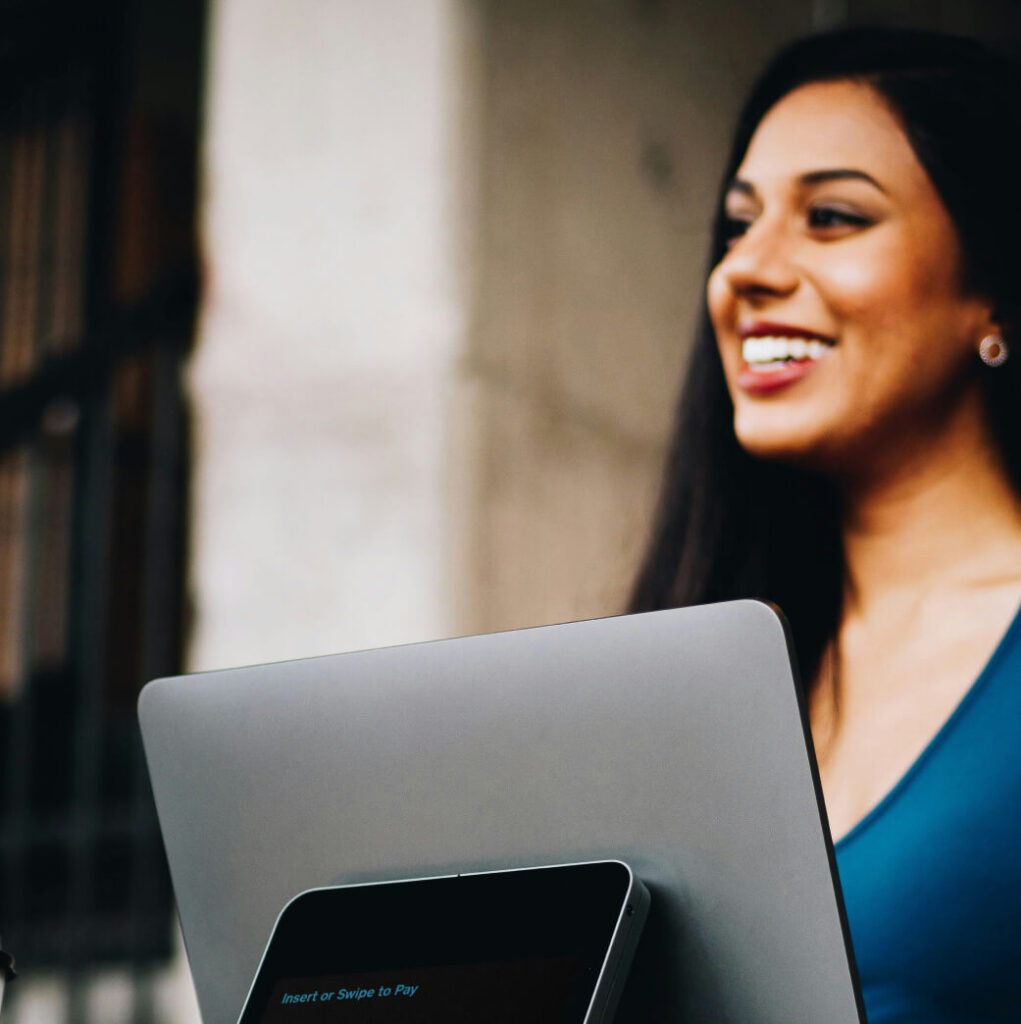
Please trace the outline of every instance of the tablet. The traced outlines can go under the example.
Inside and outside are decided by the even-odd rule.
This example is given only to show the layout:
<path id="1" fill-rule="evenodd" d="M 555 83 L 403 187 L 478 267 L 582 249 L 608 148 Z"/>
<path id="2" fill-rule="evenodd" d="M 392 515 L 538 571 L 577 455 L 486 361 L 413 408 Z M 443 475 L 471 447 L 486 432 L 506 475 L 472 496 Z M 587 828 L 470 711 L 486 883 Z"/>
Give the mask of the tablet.
<path id="1" fill-rule="evenodd" d="M 649 892 L 622 861 L 597 862 L 312 889 L 292 899 L 279 915 L 238 1024 L 314 1024 L 342 1021 L 370 1024 L 427 1022 L 509 1024 L 609 1024 L 648 910 Z"/>

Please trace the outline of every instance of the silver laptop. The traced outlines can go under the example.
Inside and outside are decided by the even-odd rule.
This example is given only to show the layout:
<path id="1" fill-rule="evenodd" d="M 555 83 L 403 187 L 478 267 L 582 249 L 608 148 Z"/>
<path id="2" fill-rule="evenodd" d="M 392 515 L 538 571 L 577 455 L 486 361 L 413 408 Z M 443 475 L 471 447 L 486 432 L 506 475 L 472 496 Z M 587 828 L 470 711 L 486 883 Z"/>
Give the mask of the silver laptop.
<path id="1" fill-rule="evenodd" d="M 282 905 L 304 889 L 323 885 L 601 859 L 626 860 L 651 892 L 649 915 L 616 1021 L 862 1024 L 864 1020 L 803 703 L 796 688 L 785 624 L 769 606 L 749 601 L 641 614 L 158 680 L 146 686 L 138 702 L 144 743 L 193 977 L 205 1024 L 234 1024 Z"/>

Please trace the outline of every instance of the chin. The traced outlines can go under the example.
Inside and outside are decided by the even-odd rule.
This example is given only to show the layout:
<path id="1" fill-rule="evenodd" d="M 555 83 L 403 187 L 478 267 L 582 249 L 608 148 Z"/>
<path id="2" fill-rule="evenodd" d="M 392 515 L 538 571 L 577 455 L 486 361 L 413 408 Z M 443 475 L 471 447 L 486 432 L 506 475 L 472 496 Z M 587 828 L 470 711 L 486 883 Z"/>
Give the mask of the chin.
<path id="1" fill-rule="evenodd" d="M 792 422 L 785 417 L 743 416 L 739 414 L 735 417 L 734 429 L 737 439 L 742 448 L 753 456 L 764 460 L 781 462 L 806 468 L 821 468 L 820 463 L 826 460 L 821 458 L 822 438 L 818 435 L 817 425 Z"/>

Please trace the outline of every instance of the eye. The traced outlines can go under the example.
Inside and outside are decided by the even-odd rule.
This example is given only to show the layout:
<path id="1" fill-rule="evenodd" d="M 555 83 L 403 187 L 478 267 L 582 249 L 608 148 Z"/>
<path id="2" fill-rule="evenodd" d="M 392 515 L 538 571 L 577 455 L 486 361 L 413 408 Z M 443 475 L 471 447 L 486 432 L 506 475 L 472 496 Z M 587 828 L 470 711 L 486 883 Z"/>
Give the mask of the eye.
<path id="1" fill-rule="evenodd" d="M 742 235 L 746 233 L 752 222 L 752 218 L 741 216 L 742 217 L 727 214 L 724 218 L 723 225 L 723 237 L 727 248 L 732 247 Z"/>
<path id="2" fill-rule="evenodd" d="M 812 229 L 827 232 L 866 227 L 873 223 L 870 218 L 858 212 L 842 206 L 829 204 L 810 207 L 807 216 L 808 226 Z"/>

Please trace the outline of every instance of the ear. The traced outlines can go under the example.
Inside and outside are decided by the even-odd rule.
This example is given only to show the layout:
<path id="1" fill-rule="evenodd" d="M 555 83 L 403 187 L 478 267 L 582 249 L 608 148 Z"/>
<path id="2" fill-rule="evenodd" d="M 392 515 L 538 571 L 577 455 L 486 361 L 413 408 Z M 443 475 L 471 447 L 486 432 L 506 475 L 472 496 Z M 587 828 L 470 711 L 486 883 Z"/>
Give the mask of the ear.
<path id="1" fill-rule="evenodd" d="M 990 300 L 983 300 L 978 312 L 978 321 L 976 325 L 976 335 L 973 340 L 973 347 L 977 350 L 983 339 L 990 335 L 1004 338 L 1008 327 L 1003 318 Z"/>

